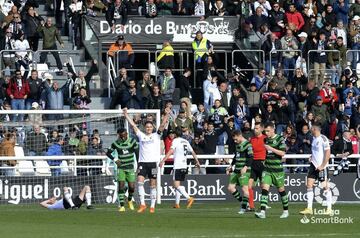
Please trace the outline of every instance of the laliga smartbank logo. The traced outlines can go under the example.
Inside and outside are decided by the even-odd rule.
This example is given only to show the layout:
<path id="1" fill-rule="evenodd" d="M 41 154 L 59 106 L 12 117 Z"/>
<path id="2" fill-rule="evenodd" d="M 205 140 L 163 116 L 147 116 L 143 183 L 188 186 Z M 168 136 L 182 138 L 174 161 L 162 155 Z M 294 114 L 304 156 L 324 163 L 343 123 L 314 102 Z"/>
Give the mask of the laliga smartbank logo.
<path id="1" fill-rule="evenodd" d="M 352 217 L 341 217 L 341 214 L 339 209 L 333 209 L 330 214 L 328 213 L 326 208 L 321 209 L 317 209 L 315 208 L 312 215 L 305 215 L 299 220 L 303 224 L 353 224 L 354 222 L 354 218 Z M 321 196 L 325 196 L 323 188 L 321 184 L 315 188 L 315 201 L 323 206 L 326 206 L 325 201 L 325 199 Z M 330 192 L 332 193 L 332 202 L 333 206 L 336 202 L 339 195 L 339 191 L 335 183 L 329 182 L 328 184 L 330 188 Z M 323 193 L 320 192 L 323 191 Z"/>

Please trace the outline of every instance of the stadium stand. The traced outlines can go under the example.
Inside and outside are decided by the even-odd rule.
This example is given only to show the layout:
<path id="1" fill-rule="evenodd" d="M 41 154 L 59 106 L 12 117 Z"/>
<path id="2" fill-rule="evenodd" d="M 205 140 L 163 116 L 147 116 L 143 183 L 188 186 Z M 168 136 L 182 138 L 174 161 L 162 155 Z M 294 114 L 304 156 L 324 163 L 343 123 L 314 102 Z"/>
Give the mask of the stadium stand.
<path id="1" fill-rule="evenodd" d="M 251 137 L 255 122 L 275 121 L 277 133 L 282 134 L 286 140 L 288 154 L 304 154 L 311 141 L 306 139 L 313 122 L 322 122 L 322 133 L 332 141 L 343 140 L 343 132 L 350 132 L 344 140 L 352 142 L 352 153 L 359 154 L 360 126 L 360 82 L 358 78 L 358 65 L 360 54 L 360 2 L 350 3 L 346 0 L 307 2 L 303 4 L 262 0 L 252 1 L 225 0 L 221 1 L 150 1 L 138 2 L 117 0 L 113 1 L 64 1 L 64 8 L 43 2 L 13 1 L 2 2 L 0 18 L 1 26 L 0 39 L 1 61 L 0 98 L 1 110 L 90 109 L 108 109 L 112 97 L 117 97 L 116 106 L 140 109 L 172 109 L 171 120 L 165 133 L 179 129 L 188 140 L 199 137 L 201 153 L 229 153 L 234 145 L 230 133 L 236 129 L 242 130 L 247 138 Z M 18 120 L 42 122 L 55 119 L 62 120 L 62 114 L 47 118 L 15 117 L 4 116 L 0 118 L 2 140 L 7 133 L 13 133 L 19 145 L 23 147 L 31 127 L 19 132 L 7 126 L 8 121 L 14 123 Z M 77 128 L 73 138 L 66 140 L 62 150 L 70 150 L 76 154 L 87 154 L 93 137 L 89 137 L 84 149 L 81 143 L 85 130 Z M 155 34 L 156 29 L 163 24 L 173 26 L 175 34 Z M 46 133 L 46 150 L 55 143 L 48 127 L 44 126 L 42 133 Z M 195 22 L 189 35 L 183 36 L 183 19 Z M 35 164 L 37 174 L 48 174 L 49 170 L 43 161 Z M 18 173 L 23 174 L 36 173 L 24 168 L 32 161 L 20 161 Z M 210 32 L 219 29 L 230 30 L 220 39 Z M 189 97 L 180 98 L 180 88 L 189 91 Z M 212 160 L 215 164 L 229 164 L 227 159 Z M 108 144 L 104 142 L 98 150 L 103 153 Z M 105 129 L 99 128 L 99 135 L 105 137 Z M 209 144 L 216 144 L 218 149 L 209 148 Z M 157 67 L 159 54 L 161 58 L 161 67 Z M 58 127 L 59 133 L 65 135 L 63 128 Z M 190 68 L 191 74 L 185 74 L 185 68 Z M 149 72 L 150 77 L 143 77 L 143 72 Z M 70 172 L 62 167 L 61 174 Z M 137 35 L 137 25 L 143 26 Z M 21 71 L 21 75 L 16 76 L 17 70 Z M 117 51 L 108 53 L 109 48 Z M 20 38 L 24 32 L 25 39 Z M 289 172 L 300 172 L 296 169 Z"/>

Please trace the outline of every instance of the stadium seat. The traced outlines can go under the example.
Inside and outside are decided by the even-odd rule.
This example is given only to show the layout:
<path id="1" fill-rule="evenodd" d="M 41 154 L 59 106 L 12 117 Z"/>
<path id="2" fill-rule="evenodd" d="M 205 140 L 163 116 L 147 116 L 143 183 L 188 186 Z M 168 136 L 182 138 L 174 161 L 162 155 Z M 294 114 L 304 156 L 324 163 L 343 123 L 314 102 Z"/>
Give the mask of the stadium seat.
<path id="1" fill-rule="evenodd" d="M 19 161 L 18 166 L 18 172 L 19 172 L 21 176 L 33 176 L 35 175 L 34 166 L 32 162 L 33 161 L 25 160 L 21 160 L 23 161 Z"/>
<path id="2" fill-rule="evenodd" d="M 37 176 L 51 176 L 51 173 L 50 168 L 47 162 L 42 160 L 38 160 L 40 161 L 35 161 L 36 173 Z"/>

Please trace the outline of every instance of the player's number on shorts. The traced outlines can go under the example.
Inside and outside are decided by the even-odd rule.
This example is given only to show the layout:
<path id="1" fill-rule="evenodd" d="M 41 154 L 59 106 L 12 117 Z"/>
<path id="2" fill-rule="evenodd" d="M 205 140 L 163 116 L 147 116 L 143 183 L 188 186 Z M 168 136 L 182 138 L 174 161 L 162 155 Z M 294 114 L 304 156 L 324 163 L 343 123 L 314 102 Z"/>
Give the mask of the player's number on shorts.
<path id="1" fill-rule="evenodd" d="M 189 155 L 188 154 L 188 149 L 187 145 L 183 145 L 184 155 L 185 156 Z"/>

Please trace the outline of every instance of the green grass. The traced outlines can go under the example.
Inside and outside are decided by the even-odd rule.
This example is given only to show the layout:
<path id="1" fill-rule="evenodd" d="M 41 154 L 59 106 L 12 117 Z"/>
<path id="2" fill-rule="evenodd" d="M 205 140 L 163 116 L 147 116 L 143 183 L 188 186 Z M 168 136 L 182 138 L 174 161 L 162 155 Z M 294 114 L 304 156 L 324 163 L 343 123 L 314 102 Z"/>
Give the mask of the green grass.
<path id="1" fill-rule="evenodd" d="M 297 213 L 305 206 L 301 204 L 290 204 L 290 217 L 286 219 L 278 219 L 282 209 L 279 204 L 270 204 L 271 208 L 267 213 L 267 220 L 255 219 L 253 212 L 242 215 L 237 215 L 238 203 L 199 203 L 194 204 L 193 208 L 188 210 L 184 208 L 174 210 L 169 203 L 158 206 L 155 214 L 140 214 L 130 211 L 120 214 L 114 206 L 98 206 L 96 210 L 87 210 L 83 208 L 76 211 L 69 210 L 57 211 L 49 211 L 34 205 L 24 206 L 0 205 L 0 237 L 8 238 L 17 237 L 30 237 L 43 238 L 54 237 L 65 238 L 76 237 L 80 238 L 101 237 L 125 237 L 129 238 L 136 237 L 146 238 L 157 237 L 190 237 L 199 238 L 212 237 L 216 238 L 227 237 L 339 237 L 360 237 L 359 221 L 360 217 L 360 204 L 342 205 L 338 204 L 334 207 L 340 211 L 339 217 L 351 217 L 355 220 L 353 224 L 302 224 L 299 220 L 303 217 Z M 329 216 L 318 215 L 313 217 L 324 218 Z"/>

